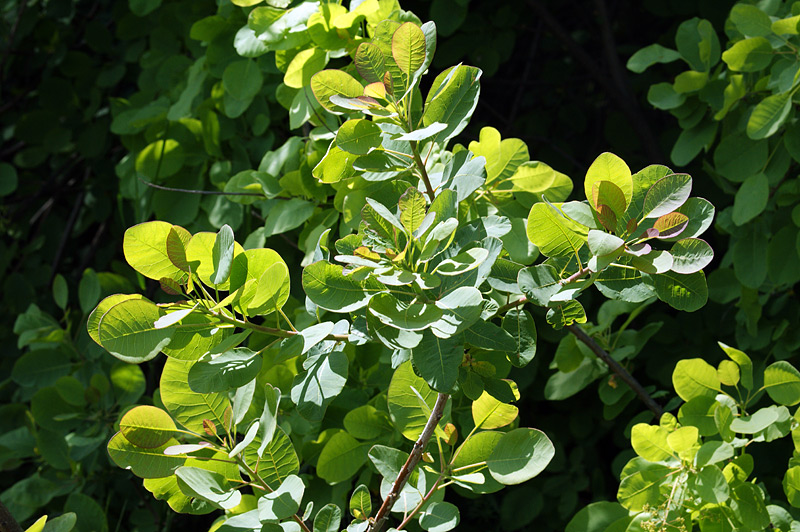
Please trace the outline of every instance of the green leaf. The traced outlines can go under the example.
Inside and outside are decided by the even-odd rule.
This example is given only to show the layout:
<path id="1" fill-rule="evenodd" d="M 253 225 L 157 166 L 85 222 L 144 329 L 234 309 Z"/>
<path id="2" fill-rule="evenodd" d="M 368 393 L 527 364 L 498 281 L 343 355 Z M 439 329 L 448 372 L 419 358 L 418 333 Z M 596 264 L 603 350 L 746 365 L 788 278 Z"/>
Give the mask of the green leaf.
<path id="1" fill-rule="evenodd" d="M 713 25 L 707 20 L 695 17 L 680 24 L 676 33 L 675 41 L 679 52 L 685 61 L 696 71 L 709 71 L 720 59 L 720 44 Z"/>
<path id="2" fill-rule="evenodd" d="M 407 303 L 400 301 L 387 292 L 377 295 L 370 300 L 368 308 L 370 313 L 377 317 L 383 323 L 394 328 L 412 331 L 418 331 L 428 328 L 434 322 L 442 317 L 443 311 L 433 304 L 419 303 Z"/>
<path id="3" fill-rule="evenodd" d="M 730 426 L 731 430 L 738 433 L 745 434 L 755 434 L 762 431 L 779 419 L 779 413 L 777 408 L 774 404 L 773 406 L 761 408 L 751 415 L 734 418 Z"/>
<path id="4" fill-rule="evenodd" d="M 637 455 L 651 462 L 659 462 L 675 455 L 668 443 L 668 435 L 670 434 L 665 428 L 655 425 L 649 425 L 645 423 L 638 423 L 632 427 L 631 434 L 631 443 L 633 448 Z"/>
<path id="5" fill-rule="evenodd" d="M 721 470 L 715 465 L 709 465 L 701 469 L 696 476 L 692 476 L 689 482 L 689 487 L 695 491 L 704 502 L 714 504 L 721 504 L 728 500 L 730 496 L 730 491 L 728 483 Z"/>
<path id="6" fill-rule="evenodd" d="M 700 271 L 712 261 L 714 254 L 710 245 L 703 240 L 695 238 L 686 238 L 676 242 L 670 250 L 673 259 L 672 263 L 671 270 L 677 273 L 686 275 Z"/>
<path id="7" fill-rule="evenodd" d="M 327 110 L 340 115 L 345 110 L 330 102 L 330 96 L 337 95 L 347 98 L 354 98 L 362 95 L 364 90 L 362 85 L 354 78 L 348 74 L 340 70 L 327 69 L 314 74 L 311 79 L 311 88 L 317 101 Z"/>
<path id="8" fill-rule="evenodd" d="M 772 60 L 773 56 L 773 50 L 769 41 L 763 37 L 754 37 L 741 40 L 733 44 L 729 49 L 722 53 L 722 59 L 728 66 L 731 70 L 741 72 L 754 72 L 762 70 L 766 68 Z"/>
<path id="9" fill-rule="evenodd" d="M 424 196 L 420 191 L 415 188 L 410 188 L 399 198 L 400 220 L 404 228 L 410 233 L 414 232 L 421 224 L 426 215 L 426 208 L 427 204 Z"/>
<path id="10" fill-rule="evenodd" d="M 214 269 L 210 280 L 212 284 L 219 285 L 227 281 L 230 275 L 234 252 L 234 235 L 232 229 L 225 223 L 220 229 L 216 236 L 212 252 L 213 267 Z"/>
<path id="11" fill-rule="evenodd" d="M 691 176 L 687 174 L 672 174 L 664 177 L 652 185 L 645 196 L 643 207 L 643 218 L 658 218 L 674 211 L 686 202 L 691 192 L 692 184 Z"/>
<path id="12" fill-rule="evenodd" d="M 577 254 L 579 250 L 586 241 L 587 228 L 567 218 L 554 207 L 546 203 L 535 203 L 532 207 L 528 218 L 527 229 L 527 235 L 531 242 L 538 247 L 541 253 L 549 257 L 565 257 Z"/>
<path id="13" fill-rule="evenodd" d="M 683 426 L 696 426 L 701 436 L 712 436 L 719 432 L 715 418 L 716 413 L 723 409 L 729 412 L 731 411 L 725 407 L 720 407 L 713 398 L 706 396 L 697 396 L 682 405 L 678 413 L 678 419 Z"/>
<path id="14" fill-rule="evenodd" d="M 349 509 L 350 513 L 355 519 L 362 520 L 366 519 L 371 515 L 372 511 L 371 496 L 368 488 L 364 484 L 359 484 L 352 494 L 349 501 Z"/>
<path id="15" fill-rule="evenodd" d="M 745 224 L 763 212 L 767 205 L 769 198 L 769 185 L 767 176 L 763 173 L 759 173 L 747 178 L 738 190 L 735 197 L 732 215 L 733 222 L 738 226 Z"/>
<path id="16" fill-rule="evenodd" d="M 688 312 L 693 312 L 703 307 L 708 300 L 708 290 L 704 273 L 701 271 L 686 275 L 670 272 L 653 275 L 651 279 L 657 295 L 660 299 L 676 309 Z"/>
<path id="17" fill-rule="evenodd" d="M 120 432 L 129 442 L 138 447 L 150 449 L 160 447 L 164 445 L 171 440 L 176 430 L 173 420 L 164 410 L 153 406 L 138 406 L 125 413 L 119 423 Z"/>
<path id="18" fill-rule="evenodd" d="M 59 350 L 49 349 L 37 349 L 25 353 L 15 361 L 11 374 L 11 378 L 22 387 L 40 388 L 54 384 L 61 377 L 69 374 L 72 370 L 73 363 L 68 356 Z"/>
<path id="19" fill-rule="evenodd" d="M 386 70 L 384 57 L 379 47 L 372 43 L 368 42 L 364 42 L 357 47 L 354 62 L 357 72 L 369 83 L 375 83 L 382 82 Z"/>
<path id="20" fill-rule="evenodd" d="M 430 532 L 446 532 L 457 527 L 460 520 L 460 514 L 458 508 L 451 503 L 434 501 L 429 504 L 420 514 L 419 519 L 419 523 L 422 528 Z"/>
<path id="21" fill-rule="evenodd" d="M 82 275 L 78 290 L 79 304 L 81 309 L 84 314 L 89 314 L 98 303 L 101 295 L 101 287 L 98 275 L 94 270 L 87 268 Z"/>
<path id="22" fill-rule="evenodd" d="M 314 519 L 313 528 L 313 532 L 338 532 L 340 523 L 341 521 L 342 513 L 339 507 L 333 503 L 329 503 L 322 507 L 318 512 Z"/>
<path id="23" fill-rule="evenodd" d="M 520 484 L 536 476 L 543 471 L 552 459 L 555 453 L 554 446 L 544 433 L 538 430 L 529 428 L 518 428 L 506 433 L 500 438 L 486 462 L 490 473 L 493 478 L 504 485 Z"/>
<path id="24" fill-rule="evenodd" d="M 53 298 L 59 308 L 63 310 L 65 309 L 68 303 L 68 288 L 66 280 L 61 274 L 57 274 L 53 279 L 52 290 Z"/>
<path id="25" fill-rule="evenodd" d="M 152 221 L 136 225 L 126 230 L 123 241 L 123 250 L 127 262 L 137 271 L 146 277 L 157 280 L 168 278 L 181 283 L 185 282 L 187 275 L 182 269 L 171 260 L 168 247 L 171 233 L 175 233 L 173 225 L 165 222 Z"/>
<path id="26" fill-rule="evenodd" d="M 360 442 L 346 432 L 338 432 L 327 441 L 320 454 L 317 463 L 317 475 L 330 484 L 334 484 L 345 481 L 354 476 L 367 460 L 368 445 Z"/>
<path id="27" fill-rule="evenodd" d="M 98 333 L 101 345 L 114 356 L 127 363 L 141 363 L 152 359 L 170 342 L 174 332 L 173 328 L 156 328 L 154 324 L 165 313 L 153 303 L 144 299 L 127 299 L 116 304 L 103 315 L 98 325 Z"/>
<path id="28" fill-rule="evenodd" d="M 367 305 L 372 296 L 387 289 L 381 283 L 371 278 L 363 281 L 356 280 L 351 276 L 345 276 L 342 272 L 342 266 L 332 264 L 323 260 L 311 264 L 303 270 L 302 283 L 308 297 L 316 304 L 324 309 L 343 313 L 355 311 Z"/>
<path id="29" fill-rule="evenodd" d="M 463 65 L 459 65 L 445 70 L 436 77 L 425 101 L 423 118 L 423 126 L 427 127 L 436 122 L 445 123 L 448 127 L 431 138 L 432 142 L 443 144 L 463 130 L 477 105 L 480 89 L 479 81 L 482 73 L 479 68 Z"/>
<path id="30" fill-rule="evenodd" d="M 587 244 L 592 255 L 601 257 L 611 255 L 616 255 L 621 249 L 625 245 L 625 241 L 614 235 L 598 230 L 590 229 L 588 233 Z"/>
<path id="31" fill-rule="evenodd" d="M 795 466 L 788 469 L 785 474 L 782 482 L 785 495 L 786 495 L 787 499 L 791 506 L 796 508 L 800 507 L 800 466 Z"/>
<path id="32" fill-rule="evenodd" d="M 517 417 L 519 410 L 515 406 L 503 403 L 485 391 L 484 391 L 480 397 L 472 403 L 472 417 L 476 428 L 487 430 L 503 427 L 512 423 Z"/>
<path id="33" fill-rule="evenodd" d="M 315 167 L 312 171 L 312 175 L 324 183 L 335 183 L 348 178 L 354 174 L 353 163 L 357 156 L 343 150 L 334 143 L 331 143 L 328 151 Z"/>
<path id="34" fill-rule="evenodd" d="M 718 364 L 717 372 L 720 382 L 728 386 L 734 386 L 739 383 L 740 374 L 739 367 L 735 362 L 728 360 L 723 360 Z"/>
<path id="35" fill-rule="evenodd" d="M 274 436 L 264 450 L 259 449 L 262 443 L 258 435 L 255 439 L 254 443 L 245 448 L 243 455 L 245 462 L 252 468 L 258 468 L 259 475 L 272 490 L 278 489 L 279 485 L 290 475 L 297 474 L 300 466 L 297 454 L 289 438 L 281 427 L 276 427 Z"/>
<path id="36" fill-rule="evenodd" d="M 336 143 L 338 147 L 347 152 L 358 155 L 365 155 L 375 148 L 381 146 L 381 136 L 382 132 L 379 126 L 375 123 L 369 120 L 363 119 L 351 119 L 342 124 L 339 129 L 336 136 Z"/>
<path id="37" fill-rule="evenodd" d="M 194 362 L 169 358 L 166 362 L 160 380 L 160 394 L 162 402 L 173 418 L 189 430 L 199 433 L 204 433 L 203 420 L 209 420 L 216 425 L 220 432 L 224 432 L 224 424 L 225 411 L 230 405 L 229 400 L 221 393 L 203 393 L 199 394 L 191 390 L 188 381 L 188 374 Z"/>
<path id="38" fill-rule="evenodd" d="M 763 494 L 760 488 L 753 484 L 749 483 L 743 483 L 735 488 L 732 500 L 728 503 L 733 510 L 734 515 L 741 521 L 744 526 L 752 530 L 762 530 L 769 526 L 770 522 L 770 517 L 765 505 Z"/>
<path id="39" fill-rule="evenodd" d="M 581 509 L 569 522 L 566 527 L 565 532 L 602 532 L 606 531 L 608 526 L 622 519 L 627 519 L 628 513 L 622 506 L 615 502 L 608 502 L 603 501 L 592 503 Z"/>
<path id="40" fill-rule="evenodd" d="M 686 100 L 686 95 L 675 91 L 672 84 L 663 82 L 651 86 L 647 94 L 647 99 L 650 104 L 659 109 L 664 110 L 674 109 L 680 107 Z"/>
<path id="41" fill-rule="evenodd" d="M 236 507 L 241 501 L 241 492 L 231 488 L 226 478 L 221 474 L 197 467 L 187 466 L 182 466 L 175 471 L 180 489 L 188 495 L 196 497 L 206 501 L 219 508 L 228 509 Z"/>
<path id="42" fill-rule="evenodd" d="M 431 331 L 440 338 L 449 338 L 465 330 L 479 319 L 483 306 L 483 301 L 481 293 L 478 289 L 470 286 L 459 286 L 436 301 L 436 306 L 443 311 L 442 317 L 431 325 Z"/>
<path id="43" fill-rule="evenodd" d="M 211 279 L 215 275 L 214 248 L 217 237 L 217 233 L 207 232 L 200 232 L 194 234 L 188 242 L 185 247 L 186 260 L 192 272 L 197 275 L 204 284 L 220 290 L 229 290 L 230 286 L 230 280 L 227 280 L 218 285 L 214 284 Z M 243 248 L 238 243 L 234 242 L 234 251 L 233 260 L 236 261 L 239 254 L 244 252 Z M 232 274 L 238 274 L 232 266 Z"/>
<path id="44" fill-rule="evenodd" d="M 245 348 L 235 348 L 216 355 L 205 355 L 191 366 L 188 375 L 188 383 L 193 392 L 201 393 L 224 392 L 242 387 L 256 378 L 262 366 L 262 357 L 252 350 Z"/>
<path id="45" fill-rule="evenodd" d="M 696 465 L 700 467 L 718 463 L 734 457 L 734 449 L 729 443 L 718 441 L 708 441 L 701 446 L 696 455 L 695 460 Z"/>
<path id="46" fill-rule="evenodd" d="M 46 515 L 40 518 L 24 531 L 27 532 L 43 532 L 48 516 Z"/>
<path id="47" fill-rule="evenodd" d="M 248 59 L 245 59 L 237 61 L 231 62 L 225 69 L 222 76 L 222 82 L 226 92 L 235 99 L 245 102 L 251 101 L 260 91 L 263 83 L 263 76 L 256 62 Z"/>
<path id="48" fill-rule="evenodd" d="M 371 405 L 363 405 L 348 412 L 345 416 L 343 422 L 345 428 L 349 434 L 359 439 L 368 440 L 378 438 L 385 431 L 389 428 L 388 420 L 385 414 Z"/>
<path id="49" fill-rule="evenodd" d="M 775 134 L 785 122 L 792 108 L 792 93 L 788 92 L 772 95 L 765 98 L 757 104 L 747 122 L 746 131 L 748 137 L 755 140 L 765 139 Z"/>
<path id="50" fill-rule="evenodd" d="M 488 321 L 479 320 L 464 331 L 464 342 L 474 347 L 488 350 L 510 352 L 515 351 L 518 345 L 517 339 L 504 329 Z"/>
<path id="51" fill-rule="evenodd" d="M 480 494 L 496 492 L 503 488 L 503 484 L 494 479 L 486 466 L 486 460 L 491 456 L 499 441 L 505 434 L 494 431 L 483 431 L 474 434 L 465 440 L 457 450 L 452 465 L 453 469 L 458 469 L 460 474 L 454 477 L 456 484 L 473 492 Z"/>
<path id="52" fill-rule="evenodd" d="M 387 398 L 390 415 L 395 426 L 408 440 L 415 441 L 419 437 L 435 404 L 438 394 L 429 387 L 425 380 L 415 375 L 411 362 L 409 361 L 398 366 L 394 373 L 389 385 Z M 444 415 L 440 424 L 445 423 L 449 417 L 450 406 L 448 402 Z"/>
<path id="53" fill-rule="evenodd" d="M 162 179 L 173 175 L 183 168 L 185 160 L 185 153 L 183 147 L 174 139 L 157 140 L 149 144 L 137 155 L 135 163 L 135 170 L 149 181 L 158 181 Z"/>
<path id="54" fill-rule="evenodd" d="M 741 380 L 742 384 L 746 389 L 751 390 L 753 389 L 753 366 L 751 360 L 747 354 L 740 350 L 726 345 L 720 342 L 717 343 L 723 351 L 738 365 L 741 373 Z"/>
<path id="55" fill-rule="evenodd" d="M 764 388 L 767 392 L 772 400 L 779 404 L 790 406 L 800 403 L 800 373 L 796 368 L 786 361 L 777 361 L 766 368 L 764 372 Z"/>
<path id="56" fill-rule="evenodd" d="M 153 448 L 146 448 L 138 447 L 126 439 L 122 433 L 116 433 L 108 443 L 108 453 L 112 461 L 120 467 L 128 469 L 135 475 L 141 478 L 162 478 L 172 476 L 175 470 L 184 464 L 187 458 L 178 456 L 170 456 L 163 453 L 165 449 L 179 442 L 174 439 L 170 439 L 161 446 Z"/>
<path id="57" fill-rule="evenodd" d="M 681 56 L 677 51 L 666 48 L 658 44 L 652 44 L 639 50 L 630 57 L 626 65 L 629 70 L 636 73 L 641 73 L 654 64 L 659 63 L 669 63 L 681 58 Z"/>
<path id="58" fill-rule="evenodd" d="M 514 138 L 501 139 L 501 135 L 494 127 L 483 127 L 480 132 L 478 141 L 471 141 L 468 149 L 477 156 L 483 156 L 485 160 L 486 184 L 496 181 L 502 182 L 512 177 L 523 163 L 527 162 L 530 158 L 527 146 L 522 140 Z"/>
<path id="59" fill-rule="evenodd" d="M 347 380 L 349 362 L 346 354 L 339 349 L 328 352 L 322 349 L 310 352 L 303 364 L 304 371 L 295 376 L 291 391 L 291 399 L 298 406 L 298 411 L 302 416 L 310 421 L 318 421 L 322 419 L 329 403 L 342 391 Z"/>
<path id="60" fill-rule="evenodd" d="M 584 190 L 587 199 L 591 202 L 593 197 L 593 187 L 596 182 L 609 181 L 616 185 L 623 192 L 626 206 L 630 203 L 633 193 L 633 184 L 630 170 L 626 163 L 619 157 L 609 152 L 605 152 L 596 158 L 587 171 L 584 183 Z"/>
<path id="61" fill-rule="evenodd" d="M 753 175 L 760 172 L 766 165 L 769 153 L 768 141 L 754 141 L 742 134 L 732 134 L 723 137 L 714 153 L 714 164 L 718 172 L 728 179 L 735 182 L 741 182 Z"/>
<path id="62" fill-rule="evenodd" d="M 458 370 L 464 356 L 464 348 L 462 343 L 457 339 L 452 338 L 444 339 L 437 337 L 429 331 L 423 332 L 423 337 L 419 344 L 411 350 L 411 358 L 420 375 L 430 386 L 434 390 L 444 393 L 449 392 L 458 378 Z"/>
<path id="63" fill-rule="evenodd" d="M 478 247 L 473 247 L 439 263 L 432 273 L 444 276 L 455 276 L 463 274 L 480 266 L 486 259 L 489 255 L 489 250 Z"/>
<path id="64" fill-rule="evenodd" d="M 417 71 L 424 63 L 426 56 L 426 41 L 425 36 L 420 27 L 412 22 L 406 22 L 399 27 L 393 34 L 391 48 L 393 57 L 397 65 L 405 74 L 409 76 Z"/>
<path id="65" fill-rule="evenodd" d="M 630 511 L 639 512 L 647 505 L 658 505 L 662 498 L 660 491 L 660 485 L 669 479 L 669 474 L 673 471 L 670 467 L 659 464 L 644 462 L 638 462 L 642 458 L 633 458 L 638 467 L 622 479 L 617 494 L 617 498 L 621 505 Z"/>
<path id="66" fill-rule="evenodd" d="M 16 191 L 18 184 L 18 179 L 17 172 L 14 166 L 6 163 L 0 163 L 0 197 L 8 196 L 9 195 Z"/>
<path id="67" fill-rule="evenodd" d="M 525 367 L 528 363 L 532 361 L 536 353 L 537 337 L 537 333 L 534 321 L 531 315 L 526 311 L 519 308 L 509 311 L 503 319 L 502 327 L 511 334 L 515 341 L 515 349 L 507 354 L 509 360 L 515 367 Z"/>
<path id="68" fill-rule="evenodd" d="M 267 382 L 264 390 L 265 400 L 264 410 L 259 420 L 259 437 L 261 442 L 258 448 L 257 453 L 259 457 L 263 456 L 265 451 L 270 443 L 272 442 L 276 432 L 278 414 L 281 396 L 280 390 Z"/>
<path id="69" fill-rule="evenodd" d="M 547 322 L 551 324 L 556 329 L 560 329 L 566 326 L 572 325 L 574 323 L 586 323 L 587 319 L 583 306 L 576 300 L 568 300 L 570 301 L 560 302 L 552 304 L 546 315 Z"/>
<path id="70" fill-rule="evenodd" d="M 297 89 L 301 89 L 309 85 L 312 76 L 324 68 L 328 59 L 327 54 L 322 50 L 318 48 L 311 48 L 300 51 L 292 60 L 286 70 L 283 81 L 286 86 Z"/>
<path id="71" fill-rule="evenodd" d="M 530 301 L 540 306 L 548 306 L 551 298 L 561 290 L 561 280 L 555 268 L 549 264 L 540 264 L 519 271 L 518 278 L 519 289 L 527 296 Z"/>
<path id="72" fill-rule="evenodd" d="M 736 4 L 731 10 L 729 17 L 731 21 L 736 27 L 736 29 L 744 35 L 752 37 L 759 36 L 768 36 L 772 31 L 772 22 L 769 15 L 754 5 L 740 4 Z"/>
<path id="73" fill-rule="evenodd" d="M 702 359 L 698 358 L 686 359 L 678 361 L 673 372 L 672 379 L 673 385 L 677 394 L 685 401 L 701 396 L 713 398 L 720 392 L 720 384 L 715 368 Z"/>
<path id="74" fill-rule="evenodd" d="M 800 15 L 799 15 L 773 21 L 770 29 L 777 35 L 783 35 L 787 34 L 794 35 L 800 33 L 799 25 L 800 27 Z"/>
<path id="75" fill-rule="evenodd" d="M 258 513 L 260 521 L 276 521 L 288 518 L 292 516 L 299 510 L 305 488 L 303 481 L 297 475 L 290 475 L 283 481 L 277 489 L 258 498 Z"/>

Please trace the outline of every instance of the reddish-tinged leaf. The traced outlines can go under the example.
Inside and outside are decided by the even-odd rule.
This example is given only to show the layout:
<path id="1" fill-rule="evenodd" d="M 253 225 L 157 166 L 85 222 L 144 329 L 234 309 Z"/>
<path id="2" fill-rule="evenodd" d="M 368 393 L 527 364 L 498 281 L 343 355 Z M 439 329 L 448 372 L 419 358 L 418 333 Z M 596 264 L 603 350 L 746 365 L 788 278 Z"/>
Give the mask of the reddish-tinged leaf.
<path id="1" fill-rule="evenodd" d="M 166 293 L 172 295 L 178 295 L 182 293 L 180 285 L 175 281 L 169 278 L 161 278 L 159 281 L 162 290 Z"/>
<path id="2" fill-rule="evenodd" d="M 605 229 L 611 232 L 615 230 L 617 223 L 617 217 L 613 209 L 607 205 L 601 204 L 596 207 L 596 213 L 597 219 Z"/>
<path id="3" fill-rule="evenodd" d="M 660 239 L 673 237 L 679 235 L 686 227 L 688 223 L 688 217 L 682 213 L 674 212 L 662 216 L 657 219 L 653 227 L 660 232 L 656 237 Z"/>
<path id="4" fill-rule="evenodd" d="M 189 272 L 190 268 L 186 258 L 185 247 L 191 237 L 190 233 L 182 227 L 173 225 L 167 236 L 166 245 L 167 256 L 174 266 L 185 272 Z"/>

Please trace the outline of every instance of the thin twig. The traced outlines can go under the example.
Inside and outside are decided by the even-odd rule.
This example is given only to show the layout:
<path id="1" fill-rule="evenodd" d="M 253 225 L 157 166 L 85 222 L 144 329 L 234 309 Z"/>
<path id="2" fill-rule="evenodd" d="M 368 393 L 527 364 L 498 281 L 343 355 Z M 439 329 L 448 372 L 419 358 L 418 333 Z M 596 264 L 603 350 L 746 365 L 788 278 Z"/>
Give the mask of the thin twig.
<path id="1" fill-rule="evenodd" d="M 400 471 L 390 491 L 384 500 L 374 519 L 366 532 L 380 532 L 392 507 L 396 501 L 414 469 L 420 460 L 424 451 L 438 424 L 443 415 L 445 407 L 449 398 L 447 394 L 439 393 L 434 407 L 421 435 L 416 442 L 406 462 Z"/>
<path id="2" fill-rule="evenodd" d="M 659 418 L 663 415 L 663 410 L 644 389 L 638 381 L 624 368 L 605 351 L 594 339 L 589 336 L 577 324 L 573 324 L 566 327 L 574 336 L 590 348 L 599 358 L 605 362 L 612 371 L 632 389 L 643 403 Z"/>
<path id="3" fill-rule="evenodd" d="M 426 187 L 426 191 L 431 202 L 433 202 L 435 198 L 435 194 L 426 171 L 425 165 L 421 158 L 418 149 L 417 141 L 410 141 L 410 144 L 415 162 L 420 172 L 421 177 Z"/>
<path id="4" fill-rule="evenodd" d="M 155 184 L 145 180 L 137 174 L 138 179 L 144 184 L 149 187 L 161 190 L 173 192 L 185 193 L 203 195 L 239 196 L 252 196 L 266 198 L 263 194 L 257 193 L 235 192 L 214 191 L 200 190 L 186 189 L 170 187 Z M 289 199 L 287 198 L 273 198 L 276 199 Z"/>

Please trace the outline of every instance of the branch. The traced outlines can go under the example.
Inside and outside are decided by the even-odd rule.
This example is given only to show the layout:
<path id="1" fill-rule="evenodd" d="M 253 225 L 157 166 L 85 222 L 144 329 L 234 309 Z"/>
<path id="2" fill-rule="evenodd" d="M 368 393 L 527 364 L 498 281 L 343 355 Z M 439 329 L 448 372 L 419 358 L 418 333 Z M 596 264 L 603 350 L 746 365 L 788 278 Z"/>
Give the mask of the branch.
<path id="1" fill-rule="evenodd" d="M 574 324 L 566 327 L 574 336 L 588 346 L 600 359 L 604 361 L 611 371 L 615 374 L 632 389 L 644 404 L 659 418 L 663 415 L 663 410 L 650 396 L 636 379 L 622 366 L 615 360 L 598 344 L 579 327 Z M 504 312 L 523 305 L 529 302 L 527 296 L 500 307 L 495 315 L 499 315 Z M 583 277 L 590 272 L 588 268 L 584 268 L 565 279 L 559 281 L 560 286 L 577 280 Z"/>
<path id="2" fill-rule="evenodd" d="M 149 187 L 160 190 L 201 195 L 211 195 L 234 196 L 252 196 L 266 198 L 264 194 L 258 193 L 236 192 L 212 191 L 187 189 L 161 186 L 145 180 L 137 175 L 138 179 L 144 184 Z M 289 199 L 287 198 L 276 198 L 279 199 Z"/>
<path id="3" fill-rule="evenodd" d="M 643 403 L 659 418 L 664 413 L 662 408 L 655 402 L 636 379 L 623 367 L 606 352 L 594 339 L 589 336 L 578 326 L 574 324 L 566 327 L 575 337 L 586 345 L 601 359 L 605 362 L 612 371 L 632 389 Z"/>
<path id="4" fill-rule="evenodd" d="M 433 434 L 438 423 L 443 415 L 446 404 L 449 398 L 447 394 L 439 393 L 434 407 L 421 435 L 416 442 L 406 462 L 400 471 L 389 493 L 383 502 L 367 532 L 380 532 L 386 520 L 391 509 L 414 469 L 420 460 L 423 452 Z"/>
<path id="5" fill-rule="evenodd" d="M 418 146 L 416 141 L 411 141 L 410 143 L 415 162 L 420 172 L 421 177 L 426 187 L 426 191 L 431 202 L 433 202 L 435 198 L 435 194 L 427 173 L 424 162 L 422 161 L 418 150 Z"/>
<path id="6" fill-rule="evenodd" d="M 14 518 L 8 509 L 0 501 L 0 532 L 23 532 L 21 527 Z"/>

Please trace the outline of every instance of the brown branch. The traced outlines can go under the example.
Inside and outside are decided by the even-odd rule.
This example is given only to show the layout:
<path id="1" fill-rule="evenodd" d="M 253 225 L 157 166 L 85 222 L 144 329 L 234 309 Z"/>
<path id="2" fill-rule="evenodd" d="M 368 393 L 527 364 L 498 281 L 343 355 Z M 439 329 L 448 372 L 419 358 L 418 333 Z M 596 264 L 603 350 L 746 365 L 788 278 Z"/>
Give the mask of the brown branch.
<path id="1" fill-rule="evenodd" d="M 418 143 L 415 141 L 410 141 L 410 144 L 415 162 L 420 172 L 421 177 L 426 187 L 426 191 L 431 202 L 433 202 L 435 198 L 435 194 L 426 171 L 425 165 L 420 156 L 418 149 Z"/>
<path id="2" fill-rule="evenodd" d="M 603 47 L 608 61 L 612 76 L 599 67 L 597 60 L 588 54 L 572 37 L 569 33 L 543 4 L 540 0 L 528 0 L 528 5 L 534 10 L 567 50 L 596 81 L 604 90 L 617 107 L 624 113 L 641 140 L 646 154 L 651 160 L 660 161 L 664 159 L 655 137 L 647 122 L 642 115 L 637 103 L 631 96 L 624 81 L 624 77 L 616 53 L 605 6 L 602 0 L 596 2 L 599 13 L 603 38 Z M 611 77 L 615 78 L 612 83 Z"/>
<path id="3" fill-rule="evenodd" d="M 607 364 L 609 368 L 634 391 L 641 401 L 659 418 L 664 412 L 660 405 L 654 401 L 637 380 L 623 367 L 606 352 L 594 339 L 589 336 L 578 325 L 574 324 L 566 327 L 575 337 L 589 347 L 593 352 L 596 355 Z"/>
<path id="4" fill-rule="evenodd" d="M 380 532 L 392 507 L 395 503 L 412 472 L 420 460 L 423 452 L 433 434 L 438 423 L 442 417 L 449 397 L 447 394 L 439 393 L 430 416 L 420 436 L 416 442 L 406 462 L 400 471 L 389 493 L 384 500 L 374 519 L 366 532 Z"/>

